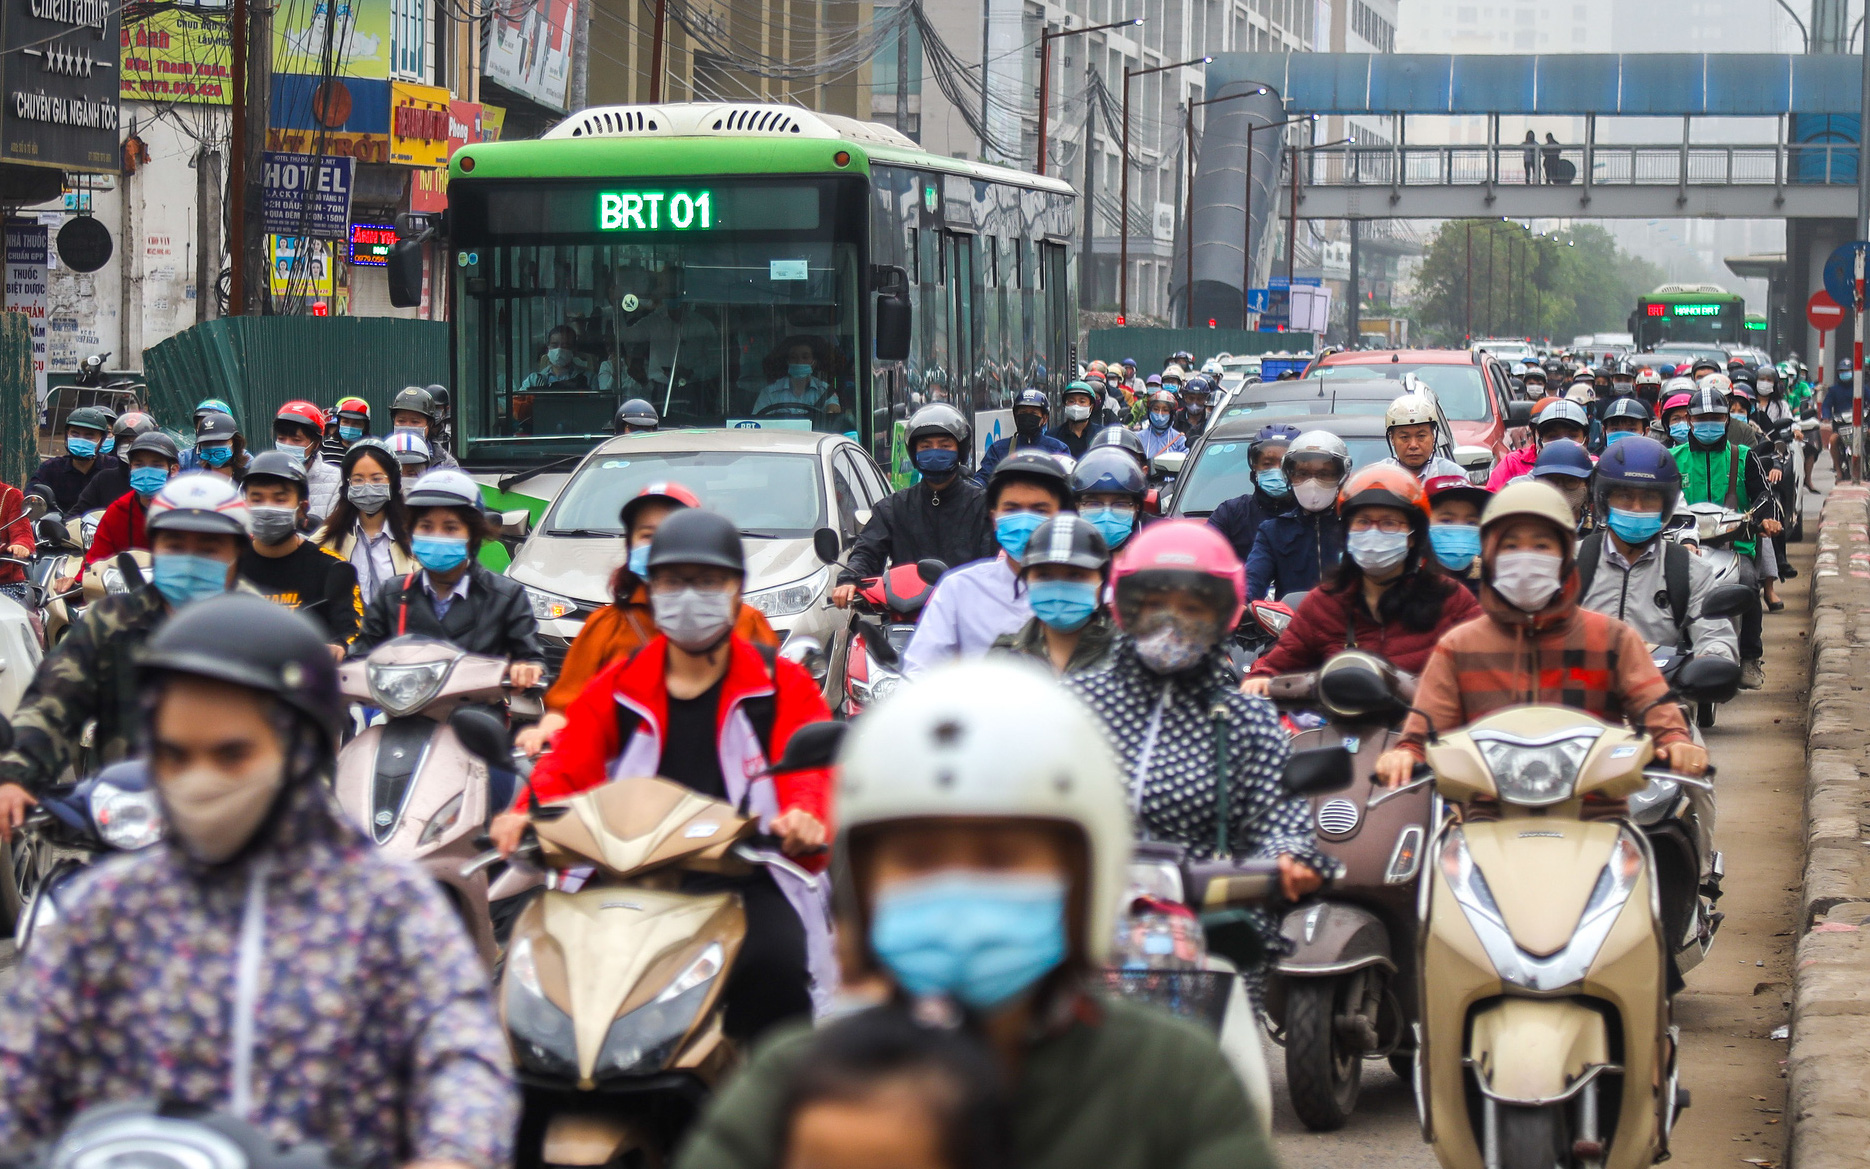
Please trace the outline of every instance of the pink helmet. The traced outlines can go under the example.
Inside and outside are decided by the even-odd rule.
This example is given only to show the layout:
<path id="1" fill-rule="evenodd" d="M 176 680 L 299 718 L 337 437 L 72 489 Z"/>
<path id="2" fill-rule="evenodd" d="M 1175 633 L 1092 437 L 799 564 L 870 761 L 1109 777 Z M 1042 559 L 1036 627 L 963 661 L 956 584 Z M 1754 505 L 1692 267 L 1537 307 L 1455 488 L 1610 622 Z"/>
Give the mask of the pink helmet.
<path id="1" fill-rule="evenodd" d="M 1693 395 L 1687 392 L 1679 392 L 1667 398 L 1661 406 L 1661 416 L 1665 416 L 1670 410 L 1691 406 Z"/>
<path id="2" fill-rule="evenodd" d="M 1152 589 L 1183 588 L 1193 590 L 1209 599 L 1217 613 L 1224 615 L 1223 631 L 1235 629 L 1245 612 L 1245 569 L 1226 539 L 1204 521 L 1177 519 L 1150 524 L 1127 542 L 1113 569 L 1112 580 L 1118 626 L 1127 629 L 1133 624 L 1141 594 Z"/>

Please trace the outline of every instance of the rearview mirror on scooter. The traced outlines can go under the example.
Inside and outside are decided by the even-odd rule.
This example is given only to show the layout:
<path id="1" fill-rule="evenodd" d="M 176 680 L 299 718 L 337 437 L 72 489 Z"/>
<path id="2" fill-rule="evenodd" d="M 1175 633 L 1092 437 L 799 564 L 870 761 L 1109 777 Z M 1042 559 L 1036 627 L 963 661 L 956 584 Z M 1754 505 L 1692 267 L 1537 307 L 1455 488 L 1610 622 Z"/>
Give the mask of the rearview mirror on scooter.
<path id="1" fill-rule="evenodd" d="M 11 749 L 13 741 L 13 730 L 9 719 L 0 716 L 0 752 Z"/>
<path id="2" fill-rule="evenodd" d="M 70 534 L 69 530 L 59 518 L 46 517 L 39 520 L 37 526 L 39 540 L 49 546 L 57 548 L 75 548 L 79 546 Z"/>
<path id="3" fill-rule="evenodd" d="M 775 774 L 821 769 L 834 763 L 849 724 L 844 722 L 829 720 L 805 724 L 793 734 L 780 758 L 771 768 Z"/>
<path id="4" fill-rule="evenodd" d="M 1731 701 L 1736 697 L 1741 676 L 1741 668 L 1738 663 L 1725 658 L 1697 656 L 1684 663 L 1677 672 L 1673 680 L 1675 689 L 1683 696 L 1697 701 L 1719 703 Z"/>
<path id="5" fill-rule="evenodd" d="M 934 558 L 926 558 L 917 562 L 917 572 L 919 577 L 923 582 L 932 586 L 938 583 L 941 578 L 948 570 L 947 562 Z"/>
<path id="6" fill-rule="evenodd" d="M 842 539 L 837 531 L 829 527 L 820 527 L 813 531 L 813 549 L 816 556 L 825 564 L 837 564 L 843 551 Z"/>
<path id="7" fill-rule="evenodd" d="M 461 706 L 449 716 L 449 725 L 465 749 L 492 767 L 511 768 L 511 750 L 507 729 L 501 719 L 485 709 L 477 706 Z"/>
<path id="8" fill-rule="evenodd" d="M 1304 797 L 1340 790 L 1350 785 L 1353 779 L 1352 754 L 1342 744 L 1297 750 L 1292 753 L 1285 768 L 1282 783 L 1287 794 Z"/>
<path id="9" fill-rule="evenodd" d="M 1702 608 L 1703 617 L 1712 618 L 1737 618 L 1754 602 L 1755 594 L 1753 589 L 1741 584 L 1720 585 L 1711 590 Z"/>

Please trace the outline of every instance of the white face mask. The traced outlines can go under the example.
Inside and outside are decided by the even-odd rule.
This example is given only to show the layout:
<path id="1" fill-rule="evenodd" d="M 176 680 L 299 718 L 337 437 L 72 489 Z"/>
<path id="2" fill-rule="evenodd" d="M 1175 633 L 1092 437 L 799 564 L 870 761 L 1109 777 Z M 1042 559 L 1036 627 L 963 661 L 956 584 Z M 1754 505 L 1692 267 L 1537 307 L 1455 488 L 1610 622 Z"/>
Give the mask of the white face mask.
<path id="1" fill-rule="evenodd" d="M 692 653 L 701 653 L 718 644 L 732 629 L 737 612 L 733 591 L 710 591 L 691 587 L 672 593 L 651 593 L 652 610 L 658 629 L 676 645 Z"/>
<path id="2" fill-rule="evenodd" d="M 197 767 L 156 784 L 168 826 L 185 852 L 196 861 L 217 865 L 230 859 L 248 844 L 271 808 L 284 784 L 284 762 L 282 758 L 275 766 L 243 774 L 230 774 L 211 767 Z"/>
<path id="3" fill-rule="evenodd" d="M 1320 512 L 1333 505 L 1337 497 L 1338 491 L 1338 483 L 1324 483 L 1311 478 L 1293 487 L 1293 493 L 1301 508 L 1309 512 Z"/>
<path id="4" fill-rule="evenodd" d="M 1066 420 L 1073 422 L 1086 421 L 1091 415 L 1091 406 L 1082 404 L 1067 404 L 1063 409 L 1063 414 Z"/>
<path id="5" fill-rule="evenodd" d="M 1561 557 L 1544 552 L 1528 551 L 1503 553 L 1496 555 L 1492 568 L 1492 587 L 1510 604 L 1526 613 L 1536 613 L 1543 609 L 1561 587 L 1560 571 L 1563 562 Z"/>

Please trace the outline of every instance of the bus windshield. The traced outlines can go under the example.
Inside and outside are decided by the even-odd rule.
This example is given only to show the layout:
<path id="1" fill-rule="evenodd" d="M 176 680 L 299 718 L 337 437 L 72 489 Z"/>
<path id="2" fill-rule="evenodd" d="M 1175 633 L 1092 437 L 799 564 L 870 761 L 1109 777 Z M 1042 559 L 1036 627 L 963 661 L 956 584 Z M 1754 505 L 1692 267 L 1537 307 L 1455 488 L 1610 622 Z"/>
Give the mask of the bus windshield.
<path id="1" fill-rule="evenodd" d="M 867 408 L 859 399 L 858 249 L 855 229 L 840 226 L 837 184 L 818 179 L 706 180 L 643 183 L 461 182 L 455 232 L 462 455 L 470 463 L 527 463 L 582 452 L 612 431 L 612 417 L 626 400 L 646 399 L 667 426 L 766 427 L 852 432 Z"/>

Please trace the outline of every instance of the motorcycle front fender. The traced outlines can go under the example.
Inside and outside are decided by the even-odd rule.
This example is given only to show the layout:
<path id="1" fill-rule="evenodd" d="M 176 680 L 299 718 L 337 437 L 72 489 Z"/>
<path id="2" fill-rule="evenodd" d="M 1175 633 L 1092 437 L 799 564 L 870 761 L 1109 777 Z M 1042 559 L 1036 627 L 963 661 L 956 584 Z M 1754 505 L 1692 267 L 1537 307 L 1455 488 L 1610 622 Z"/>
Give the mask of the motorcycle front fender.
<path id="1" fill-rule="evenodd" d="M 1280 929 L 1293 950 L 1278 962 L 1277 969 L 1282 976 L 1303 977 L 1341 974 L 1377 965 L 1393 973 L 1397 968 L 1388 932 L 1377 916 L 1359 906 L 1324 899 L 1288 912 Z"/>
<path id="2" fill-rule="evenodd" d="M 1541 1105 L 1566 1100 L 1583 1085 L 1587 1072 L 1610 1063 L 1610 1040 L 1604 1015 L 1573 999 L 1501 998 L 1474 1015 L 1467 1055 L 1482 1091 L 1493 1098 L 1518 1105 Z"/>

